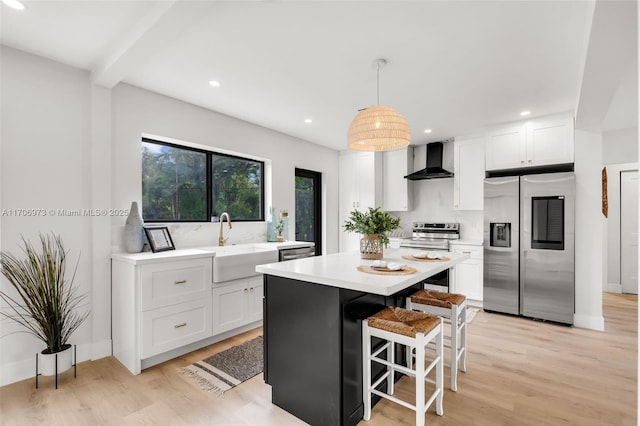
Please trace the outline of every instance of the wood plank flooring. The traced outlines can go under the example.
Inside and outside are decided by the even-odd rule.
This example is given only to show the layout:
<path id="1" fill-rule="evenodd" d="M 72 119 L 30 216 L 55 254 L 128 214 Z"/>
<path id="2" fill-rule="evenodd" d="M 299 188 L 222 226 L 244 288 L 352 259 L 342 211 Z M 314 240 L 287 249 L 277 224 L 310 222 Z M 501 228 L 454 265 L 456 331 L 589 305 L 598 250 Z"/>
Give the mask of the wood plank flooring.
<path id="1" fill-rule="evenodd" d="M 437 417 L 433 406 L 427 414 L 427 425 L 636 425 L 638 344 L 637 337 L 638 316 L 637 296 L 604 294 L 605 333 L 562 326 L 480 311 L 469 328 L 467 373 L 459 374 L 458 393 L 445 390 L 444 417 Z M 61 376 L 58 390 L 54 389 L 53 378 L 42 378 L 36 391 L 33 378 L 0 388 L 0 424 L 5 425 L 261 425 L 299 425 L 304 423 L 270 403 L 270 388 L 259 375 L 226 393 L 224 398 L 203 392 L 186 377 L 178 374 L 177 369 L 254 337 L 263 331 L 256 329 L 146 370 L 141 375 L 133 376 L 112 357 L 79 364 L 77 380 L 70 371 Z M 409 425 L 414 423 L 414 412 L 387 401 L 382 401 L 374 407 L 371 420 L 360 425 Z M 413 380 L 404 377 L 397 387 L 397 395 L 411 400 Z M 445 385 L 449 383 L 446 372 Z"/>

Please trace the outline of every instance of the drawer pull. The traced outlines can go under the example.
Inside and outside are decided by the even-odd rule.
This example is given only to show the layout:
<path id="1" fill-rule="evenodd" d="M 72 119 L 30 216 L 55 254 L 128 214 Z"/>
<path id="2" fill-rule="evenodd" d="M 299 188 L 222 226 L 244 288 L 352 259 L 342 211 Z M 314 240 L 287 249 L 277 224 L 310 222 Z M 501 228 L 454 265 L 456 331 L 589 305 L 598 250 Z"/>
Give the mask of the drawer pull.
<path id="1" fill-rule="evenodd" d="M 185 327 L 187 324 L 187 322 L 185 322 L 178 324 L 174 325 L 174 327 L 175 329 Z"/>
<path id="2" fill-rule="evenodd" d="M 462 253 L 465 254 L 471 254 L 471 251 L 464 251 L 463 249 Z"/>
<path id="3" fill-rule="evenodd" d="M 184 279 L 182 280 L 174 281 L 174 284 L 177 285 L 182 284 L 186 284 L 187 282 L 188 281 Z"/>

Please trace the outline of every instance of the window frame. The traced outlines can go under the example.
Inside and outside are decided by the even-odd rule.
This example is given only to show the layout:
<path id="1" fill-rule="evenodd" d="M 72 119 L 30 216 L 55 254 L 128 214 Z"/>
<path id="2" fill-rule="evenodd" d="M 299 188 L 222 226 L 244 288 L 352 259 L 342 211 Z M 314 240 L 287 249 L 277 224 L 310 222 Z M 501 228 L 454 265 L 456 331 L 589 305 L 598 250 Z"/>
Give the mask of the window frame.
<path id="1" fill-rule="evenodd" d="M 205 154 L 206 156 L 206 191 L 207 195 L 206 202 L 206 219 L 202 220 L 165 220 L 147 219 L 143 217 L 144 223 L 206 223 L 211 222 L 213 207 L 211 194 L 212 190 L 212 160 L 214 155 L 227 157 L 247 161 L 254 162 L 260 164 L 260 204 L 259 208 L 260 216 L 258 219 L 236 219 L 232 217 L 232 222 L 265 222 L 265 162 L 263 161 L 217 151 L 214 149 L 209 150 L 207 149 L 197 148 L 159 140 L 143 136 L 140 143 L 148 143 Z M 142 210 L 144 213 L 144 205 L 141 204 Z"/>

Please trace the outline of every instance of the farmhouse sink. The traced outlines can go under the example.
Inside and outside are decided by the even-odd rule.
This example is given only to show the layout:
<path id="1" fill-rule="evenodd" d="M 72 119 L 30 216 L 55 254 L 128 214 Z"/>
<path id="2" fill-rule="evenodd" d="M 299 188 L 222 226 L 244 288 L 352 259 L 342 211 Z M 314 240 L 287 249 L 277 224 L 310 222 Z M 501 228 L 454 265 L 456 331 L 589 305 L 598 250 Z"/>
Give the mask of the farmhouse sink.
<path id="1" fill-rule="evenodd" d="M 257 275 L 255 271 L 256 266 L 261 264 L 278 262 L 278 251 L 272 248 L 267 248 L 249 244 L 241 244 L 226 246 L 213 246 L 203 247 L 202 249 L 215 252 L 215 256 L 213 259 L 213 282 L 217 283 Z"/>

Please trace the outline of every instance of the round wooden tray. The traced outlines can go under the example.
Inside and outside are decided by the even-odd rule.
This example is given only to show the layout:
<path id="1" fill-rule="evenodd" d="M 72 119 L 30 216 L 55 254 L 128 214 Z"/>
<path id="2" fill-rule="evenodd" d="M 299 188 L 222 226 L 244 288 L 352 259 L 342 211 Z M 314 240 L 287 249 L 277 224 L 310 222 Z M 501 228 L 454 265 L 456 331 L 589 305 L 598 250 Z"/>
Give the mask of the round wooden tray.
<path id="1" fill-rule="evenodd" d="M 419 258 L 415 257 L 411 255 L 402 255 L 402 258 L 407 260 L 423 262 L 433 262 L 444 261 L 448 261 L 451 259 L 448 257 L 443 257 L 439 259 Z"/>
<path id="2" fill-rule="evenodd" d="M 416 268 L 410 267 L 406 267 L 401 270 L 393 270 L 375 269 L 370 266 L 366 265 L 360 265 L 356 268 L 360 271 L 365 273 L 381 275 L 407 275 L 412 274 L 417 272 Z"/>

